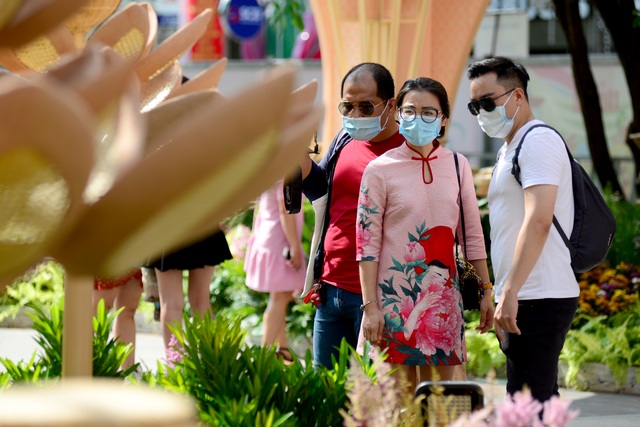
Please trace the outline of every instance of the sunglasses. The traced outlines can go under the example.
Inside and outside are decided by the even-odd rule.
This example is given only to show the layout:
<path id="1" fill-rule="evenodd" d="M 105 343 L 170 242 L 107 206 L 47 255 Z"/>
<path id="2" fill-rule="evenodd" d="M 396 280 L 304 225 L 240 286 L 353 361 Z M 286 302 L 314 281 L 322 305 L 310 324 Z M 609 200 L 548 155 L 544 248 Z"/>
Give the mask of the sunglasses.
<path id="1" fill-rule="evenodd" d="M 377 104 L 373 104 L 373 102 L 369 100 L 358 102 L 341 101 L 338 106 L 338 110 L 342 116 L 348 116 L 356 107 L 365 116 L 371 116 L 373 113 L 376 107 L 386 102 L 387 101 L 382 101 Z"/>
<path id="2" fill-rule="evenodd" d="M 478 100 L 473 100 L 467 104 L 468 109 L 472 115 L 476 116 L 480 113 L 480 109 L 490 112 L 494 111 L 496 107 L 495 101 L 500 98 L 514 91 L 515 88 L 506 92 L 501 95 L 492 98 L 490 97 L 483 97 Z"/>

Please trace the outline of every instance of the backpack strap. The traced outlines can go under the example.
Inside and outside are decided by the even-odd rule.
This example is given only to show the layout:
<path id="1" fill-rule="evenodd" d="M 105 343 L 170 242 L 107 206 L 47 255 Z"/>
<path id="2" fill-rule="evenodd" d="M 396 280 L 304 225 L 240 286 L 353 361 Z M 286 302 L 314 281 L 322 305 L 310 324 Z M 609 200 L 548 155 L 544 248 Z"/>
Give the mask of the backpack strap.
<path id="1" fill-rule="evenodd" d="M 553 130 L 562 140 L 571 162 L 575 161 L 562 135 L 554 128 L 545 124 L 536 124 L 529 128 L 522 137 L 520 142 L 516 149 L 512 162 L 512 168 L 511 172 L 518 183 L 522 186 L 520 175 L 521 170 L 518 159 L 520 151 L 527 135 L 531 131 L 536 128 L 547 128 Z M 553 219 L 553 223 L 560 235 L 560 236 L 570 252 L 572 257 L 575 255 L 575 249 L 566 234 L 561 227 L 554 213 Z"/>

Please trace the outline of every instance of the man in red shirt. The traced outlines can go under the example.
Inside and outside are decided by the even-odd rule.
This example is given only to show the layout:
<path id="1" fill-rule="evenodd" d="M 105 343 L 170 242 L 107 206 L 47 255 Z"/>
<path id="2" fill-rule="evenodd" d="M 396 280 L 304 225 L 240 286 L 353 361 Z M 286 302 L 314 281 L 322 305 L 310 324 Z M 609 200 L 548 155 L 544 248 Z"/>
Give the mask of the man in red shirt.
<path id="1" fill-rule="evenodd" d="M 400 135 L 395 117 L 395 90 L 392 76 L 384 66 L 374 63 L 362 63 L 352 68 L 343 78 L 341 86 L 341 101 L 338 108 L 343 120 L 343 128 L 333 140 L 325 157 L 318 163 L 309 160 L 302 164 L 303 191 L 306 197 L 313 202 L 323 197 L 327 198 L 324 221 L 320 243 L 314 261 L 314 281 L 321 287 L 317 291 L 322 298 L 315 316 L 313 343 L 314 365 L 332 368 L 332 355 L 337 359 L 338 349 L 343 337 L 352 348 L 356 347 L 363 311 L 369 302 L 363 302 L 356 258 L 356 212 L 362 174 L 369 162 L 388 150 L 404 143 L 404 137 Z"/>

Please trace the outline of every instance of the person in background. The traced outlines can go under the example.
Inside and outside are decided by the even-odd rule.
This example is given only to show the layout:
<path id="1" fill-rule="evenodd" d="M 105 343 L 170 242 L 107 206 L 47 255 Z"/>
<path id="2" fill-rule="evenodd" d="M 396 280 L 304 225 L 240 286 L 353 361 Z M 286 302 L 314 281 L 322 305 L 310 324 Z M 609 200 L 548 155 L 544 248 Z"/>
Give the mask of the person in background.
<path id="1" fill-rule="evenodd" d="M 469 110 L 478 120 L 479 125 L 489 137 L 502 139 L 506 142 L 500 149 L 488 192 L 491 232 L 491 256 L 496 282 L 496 332 L 507 359 L 507 393 L 512 394 L 527 386 L 534 398 L 542 402 L 558 394 L 557 376 L 559 355 L 578 306 L 579 287 L 572 269 L 569 251 L 557 231 L 551 231 L 554 215 L 568 236 L 572 228 L 574 211 L 570 161 L 561 137 L 549 128 L 536 128 L 529 133 L 519 155 L 521 186 L 512 175 L 512 160 L 525 132 L 533 125 L 543 123 L 535 118 L 528 101 L 527 85 L 530 79 L 524 67 L 508 58 L 494 57 L 470 64 L 467 77 L 471 80 Z"/>
<path id="2" fill-rule="evenodd" d="M 465 215 L 466 253 L 482 280 L 485 291 L 481 301 L 479 331 L 484 334 L 492 327 L 494 310 L 483 235 L 471 168 L 466 158 L 442 146 L 438 138 L 443 136 L 450 113 L 450 106 L 446 90 L 440 82 L 430 78 L 422 77 L 405 81 L 396 98 L 401 133 L 407 141 L 399 147 L 388 151 L 368 164 L 363 175 L 359 194 L 356 240 L 364 307 L 362 337 L 387 352 L 386 362 L 393 364 L 396 372 L 404 372 L 413 391 L 419 382 L 432 379 L 432 370 L 436 371 L 440 380 L 454 380 L 457 367 L 466 363 L 465 332 L 462 299 L 459 287 L 454 249 L 456 235 L 462 236 L 459 200 L 463 205 Z"/>
<path id="3" fill-rule="evenodd" d="M 244 265 L 247 286 L 256 291 L 269 293 L 269 301 L 263 317 L 264 328 L 261 345 L 266 346 L 277 345 L 276 352 L 286 363 L 293 360 L 286 336 L 286 314 L 288 305 L 303 288 L 305 276 L 303 269 L 306 257 L 301 242 L 303 219 L 303 213 L 287 214 L 285 210 L 282 191 L 282 180 L 260 195 L 254 218 L 252 233 L 248 243 Z"/>
<path id="4" fill-rule="evenodd" d="M 301 164 L 304 195 L 313 202 L 325 197 L 327 207 L 322 211 L 324 218 L 317 252 L 311 255 L 313 281 L 321 301 L 314 318 L 313 340 L 314 365 L 332 368 L 332 356 L 337 357 L 340 344 L 344 338 L 351 347 L 356 348 L 362 315 L 362 298 L 356 252 L 356 241 L 355 228 L 358 197 L 362 173 L 369 162 L 385 152 L 402 144 L 405 139 L 398 133 L 398 125 L 395 119 L 395 89 L 392 75 L 383 65 L 368 62 L 359 64 L 350 69 L 342 80 L 338 110 L 342 117 L 343 129 L 335 136 L 324 158 L 317 164 L 309 158 Z"/>
<path id="5" fill-rule="evenodd" d="M 207 316 L 211 313 L 210 292 L 210 286 L 214 272 L 214 267 L 224 261 L 232 258 L 224 233 L 220 230 L 196 242 L 171 253 L 162 253 L 160 258 L 147 265 L 147 267 L 155 268 L 158 285 L 160 304 L 160 320 L 162 324 L 165 349 L 169 348 L 172 334 L 168 326 L 181 324 L 185 303 L 185 297 L 183 287 L 183 271 L 188 269 L 188 299 L 192 315 Z"/>
<path id="6" fill-rule="evenodd" d="M 105 308 L 107 312 L 113 308 L 117 311 L 123 309 L 117 316 L 114 322 L 113 331 L 113 335 L 118 341 L 132 345 L 133 350 L 121 367 L 124 371 L 134 365 L 135 361 L 136 326 L 135 315 L 142 293 L 142 273 L 140 269 L 136 269 L 130 273 L 116 279 L 94 278 L 94 288 L 92 298 L 93 303 L 94 315 L 97 311 L 97 307 L 100 300 L 104 300 Z"/>

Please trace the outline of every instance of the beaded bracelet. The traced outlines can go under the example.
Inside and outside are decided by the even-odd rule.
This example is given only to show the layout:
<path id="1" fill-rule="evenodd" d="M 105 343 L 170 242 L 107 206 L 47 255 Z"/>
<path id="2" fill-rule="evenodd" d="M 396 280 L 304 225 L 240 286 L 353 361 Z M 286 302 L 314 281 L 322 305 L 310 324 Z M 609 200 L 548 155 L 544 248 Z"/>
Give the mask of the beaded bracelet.
<path id="1" fill-rule="evenodd" d="M 493 289 L 493 285 L 492 282 L 484 282 L 479 285 L 479 289 L 480 297 L 483 297 L 486 290 L 491 290 Z"/>

